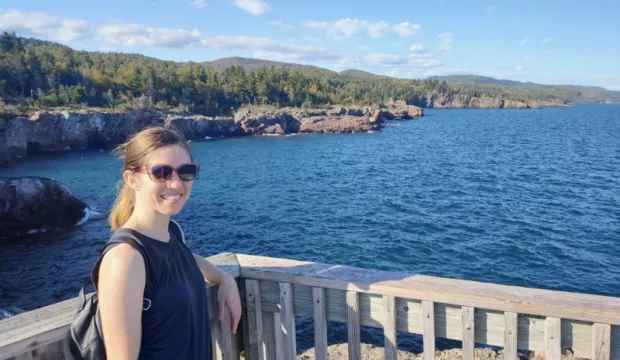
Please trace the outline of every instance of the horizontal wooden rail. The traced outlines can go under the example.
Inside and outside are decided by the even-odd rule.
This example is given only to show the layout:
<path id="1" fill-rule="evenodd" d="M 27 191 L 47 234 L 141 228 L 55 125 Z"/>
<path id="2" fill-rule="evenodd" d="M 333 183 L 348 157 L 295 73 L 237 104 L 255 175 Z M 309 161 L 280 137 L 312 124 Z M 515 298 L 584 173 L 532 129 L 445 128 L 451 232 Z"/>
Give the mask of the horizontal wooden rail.
<path id="1" fill-rule="evenodd" d="M 462 340 L 465 359 L 474 359 L 474 343 L 505 347 L 507 358 L 516 358 L 518 350 L 546 351 L 549 358 L 559 356 L 564 349 L 570 349 L 578 357 L 591 358 L 594 354 L 600 359 L 620 359 L 620 331 L 616 325 L 620 320 L 620 298 L 519 287 L 381 271 L 336 265 L 323 264 L 285 259 L 237 254 L 242 278 L 261 280 L 262 311 L 279 313 L 280 309 L 278 284 L 284 282 L 293 284 L 295 315 L 313 317 L 316 311 L 316 289 L 323 289 L 326 320 L 348 323 L 350 358 L 359 358 L 358 326 L 369 326 L 384 329 L 386 340 L 386 358 L 392 357 L 394 336 L 390 327 L 395 326 L 397 331 L 424 335 L 425 358 L 434 359 L 435 337 Z M 594 333 L 593 325 L 601 323 L 609 327 L 609 335 L 598 327 Z M 317 345 L 323 355 L 322 334 L 315 334 Z M 396 319 L 392 326 L 391 299 L 395 299 L 394 312 Z"/>
<path id="2" fill-rule="evenodd" d="M 371 294 L 391 295 L 395 297 L 493 310 L 552 317 L 615 325 L 620 325 L 620 298 L 559 291 L 546 290 L 496 284 L 383 271 L 337 265 L 332 265 L 286 259 L 237 254 L 242 278 L 287 282 L 298 284 Z"/>
<path id="3" fill-rule="evenodd" d="M 207 258 L 238 280 L 244 311 L 242 320 L 243 339 L 224 330 L 230 326 L 230 319 L 217 320 L 216 287 L 209 286 L 209 310 L 212 317 L 213 340 L 215 359 L 238 359 L 241 345 L 245 351 L 246 359 L 294 359 L 297 353 L 295 316 L 314 317 L 315 359 L 327 359 L 327 320 L 347 323 L 349 359 L 360 359 L 360 326 L 369 326 L 383 329 L 386 359 L 397 359 L 397 335 L 398 331 L 423 335 L 424 356 L 426 360 L 434 360 L 436 337 L 463 341 L 463 360 L 474 360 L 475 343 L 504 347 L 505 359 L 516 359 L 519 350 L 543 350 L 547 359 L 559 359 L 565 349 L 570 347 L 575 356 L 597 360 L 620 359 L 620 298 L 501 285 L 488 283 L 434 277 L 268 257 L 226 253 Z M 68 327 L 78 302 L 75 298 L 0 321 L 0 360 L 46 355 L 58 358 L 68 358 Z"/>

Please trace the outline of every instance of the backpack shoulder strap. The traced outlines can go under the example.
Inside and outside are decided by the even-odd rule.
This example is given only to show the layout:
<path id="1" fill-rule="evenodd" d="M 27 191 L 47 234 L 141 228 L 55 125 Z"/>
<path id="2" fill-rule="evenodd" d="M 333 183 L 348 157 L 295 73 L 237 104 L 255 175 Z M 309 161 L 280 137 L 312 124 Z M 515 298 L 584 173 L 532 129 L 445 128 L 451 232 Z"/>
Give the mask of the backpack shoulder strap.
<path id="1" fill-rule="evenodd" d="M 131 229 L 118 229 L 107 242 L 101 251 L 99 257 L 91 271 L 91 282 L 95 288 L 95 290 L 97 289 L 98 273 L 100 265 L 104 255 L 110 250 L 112 249 L 115 244 L 125 243 L 131 246 L 135 249 L 140 252 L 144 260 L 145 266 L 146 282 L 144 292 L 145 299 L 149 293 L 150 294 L 152 283 L 150 276 L 150 266 L 148 257 L 143 247 L 143 243 L 137 236 L 133 234 Z"/>
<path id="2" fill-rule="evenodd" d="M 170 219 L 170 221 L 172 224 L 172 229 L 176 236 L 180 239 L 181 239 L 184 244 L 186 244 L 186 241 L 184 237 L 184 233 L 181 228 L 179 224 L 174 220 Z"/>

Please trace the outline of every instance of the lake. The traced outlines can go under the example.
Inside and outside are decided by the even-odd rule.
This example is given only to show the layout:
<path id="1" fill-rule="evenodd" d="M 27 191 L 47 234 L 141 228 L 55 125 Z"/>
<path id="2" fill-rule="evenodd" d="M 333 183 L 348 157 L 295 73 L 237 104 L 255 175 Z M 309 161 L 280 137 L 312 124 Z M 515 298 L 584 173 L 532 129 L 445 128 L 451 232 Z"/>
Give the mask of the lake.
<path id="1" fill-rule="evenodd" d="M 196 180 L 190 200 L 176 219 L 183 227 L 191 249 L 205 256 L 227 251 L 295 259 L 531 287 L 620 296 L 620 119 L 620 105 L 579 105 L 531 110 L 493 109 L 425 110 L 425 116 L 413 120 L 387 122 L 385 129 L 372 133 L 299 135 L 295 136 L 218 139 L 190 144 L 195 158 L 202 165 L 200 178 Z M 45 234 L 0 244 L 0 308 L 14 306 L 28 310 L 76 296 L 110 231 L 102 218 L 62 234 Z M 107 152 L 91 150 L 30 156 L 0 171 L 0 177 L 32 175 L 52 177 L 67 185 L 80 198 L 105 213 L 115 197 L 114 184 L 120 177 L 120 163 Z"/>

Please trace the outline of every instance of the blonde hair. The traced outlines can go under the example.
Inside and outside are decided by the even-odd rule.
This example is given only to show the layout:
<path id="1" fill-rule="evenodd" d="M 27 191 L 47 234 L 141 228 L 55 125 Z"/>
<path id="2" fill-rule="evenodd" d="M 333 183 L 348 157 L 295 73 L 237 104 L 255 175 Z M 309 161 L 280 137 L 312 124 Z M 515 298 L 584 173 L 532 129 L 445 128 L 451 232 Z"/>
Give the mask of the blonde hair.
<path id="1" fill-rule="evenodd" d="M 144 164 L 144 160 L 149 154 L 158 149 L 166 146 L 175 145 L 180 146 L 186 150 L 191 158 L 191 153 L 188 145 L 182 134 L 175 130 L 165 126 L 157 125 L 142 130 L 132 136 L 124 143 L 115 148 L 114 152 L 122 161 L 121 178 L 124 171 L 133 169 Z M 117 185 L 118 194 L 110 212 L 108 219 L 112 231 L 115 231 L 124 225 L 133 212 L 135 204 L 135 195 L 133 189 L 129 186 L 121 179 Z"/>

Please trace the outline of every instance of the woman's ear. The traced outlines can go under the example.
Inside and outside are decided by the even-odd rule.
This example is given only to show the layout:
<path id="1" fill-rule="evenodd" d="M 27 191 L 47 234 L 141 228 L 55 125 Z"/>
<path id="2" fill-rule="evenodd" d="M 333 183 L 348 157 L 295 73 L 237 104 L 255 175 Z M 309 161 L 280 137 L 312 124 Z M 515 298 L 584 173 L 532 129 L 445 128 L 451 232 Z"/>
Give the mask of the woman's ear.
<path id="1" fill-rule="evenodd" d="M 140 189 L 140 180 L 133 171 L 129 170 L 125 170 L 123 173 L 123 178 L 126 184 L 130 187 L 135 191 Z"/>

